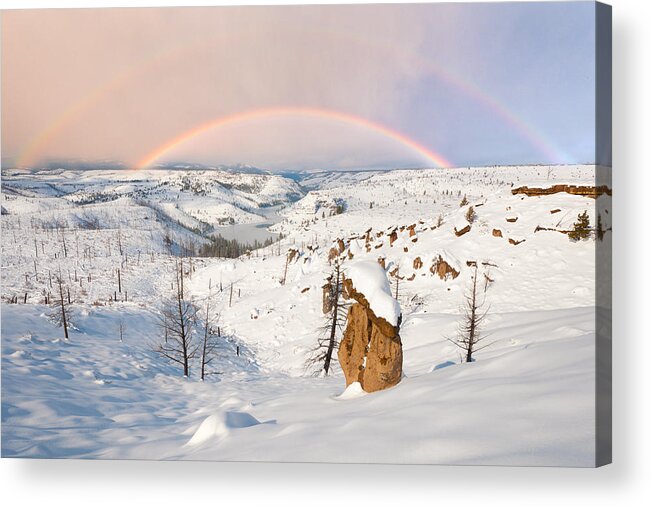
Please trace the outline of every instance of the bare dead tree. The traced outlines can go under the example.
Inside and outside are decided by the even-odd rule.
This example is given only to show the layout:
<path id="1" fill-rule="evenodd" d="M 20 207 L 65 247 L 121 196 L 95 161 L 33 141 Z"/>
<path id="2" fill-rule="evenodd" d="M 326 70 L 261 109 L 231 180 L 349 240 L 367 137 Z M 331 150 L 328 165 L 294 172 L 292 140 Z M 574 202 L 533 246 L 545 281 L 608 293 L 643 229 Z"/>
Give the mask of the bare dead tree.
<path id="1" fill-rule="evenodd" d="M 118 325 L 119 342 L 123 342 L 124 333 L 125 329 L 125 324 L 123 319 L 120 319 Z"/>
<path id="2" fill-rule="evenodd" d="M 181 263 L 176 266 L 176 289 L 173 297 L 164 302 L 158 318 L 159 325 L 164 332 L 165 340 L 157 346 L 155 350 L 164 357 L 182 366 L 184 377 L 190 377 L 190 363 L 197 353 L 199 348 L 194 339 L 197 313 L 197 309 L 193 302 L 185 299 L 183 292 L 183 271 Z"/>
<path id="3" fill-rule="evenodd" d="M 547 168 L 546 173 L 546 179 L 549 180 L 554 171 L 554 167 L 551 166 Z"/>
<path id="4" fill-rule="evenodd" d="M 337 258 L 334 263 L 330 274 L 327 279 L 326 287 L 329 293 L 323 295 L 329 298 L 327 307 L 329 310 L 326 314 L 324 325 L 321 327 L 321 331 L 315 347 L 306 362 L 306 369 L 315 369 L 317 374 L 322 372 L 327 376 L 330 372 L 333 353 L 338 346 L 340 337 L 345 325 L 345 311 L 348 305 L 344 303 L 342 295 L 343 287 L 343 271 L 342 271 L 340 262 Z"/>
<path id="5" fill-rule="evenodd" d="M 59 230 L 63 248 L 64 253 L 64 257 L 67 257 L 67 247 L 65 238 L 64 229 L 62 226 Z"/>
<path id="6" fill-rule="evenodd" d="M 117 236 L 118 249 L 119 249 L 120 256 L 123 256 L 124 254 L 123 250 L 122 241 L 121 227 L 118 227 Z"/>
<path id="7" fill-rule="evenodd" d="M 204 381 L 206 376 L 211 373 L 206 370 L 216 357 L 216 352 L 218 347 L 218 343 L 217 339 L 220 334 L 218 330 L 215 334 L 214 329 L 217 324 L 219 319 L 219 315 L 211 313 L 210 298 L 206 302 L 206 308 L 204 320 L 204 330 L 201 353 L 201 380 Z"/>
<path id="8" fill-rule="evenodd" d="M 396 265 L 395 269 L 391 271 L 391 274 L 395 281 L 395 293 L 394 298 L 398 301 L 399 301 L 400 291 L 400 283 L 404 278 L 405 277 L 400 275 L 400 263 L 396 263 Z"/>
<path id="9" fill-rule="evenodd" d="M 65 340 L 69 340 L 69 331 L 71 314 L 69 304 L 69 300 L 66 296 L 65 284 L 60 272 L 59 274 L 54 276 L 57 289 L 58 298 L 50 299 L 49 302 L 53 305 L 53 310 L 49 316 L 51 321 L 64 329 L 64 336 Z"/>
<path id="10" fill-rule="evenodd" d="M 485 304 L 485 293 L 480 301 L 478 289 L 478 270 L 475 264 L 471 285 L 464 295 L 463 314 L 463 319 L 459 326 L 456 338 L 448 338 L 449 341 L 462 350 L 465 354 L 465 362 L 471 362 L 473 354 L 490 345 L 490 344 L 479 346 L 477 345 L 487 337 L 480 334 L 480 329 L 489 309 Z"/>
<path id="11" fill-rule="evenodd" d="M 284 267 L 284 271 L 283 276 L 281 280 L 281 285 L 285 285 L 287 280 L 287 275 L 289 260 L 290 256 L 290 252 L 289 251 L 286 255 L 285 263 Z"/>
<path id="12" fill-rule="evenodd" d="M 179 288 L 180 294 L 180 298 L 184 300 L 184 278 L 183 263 L 183 259 L 181 259 L 179 263 L 177 265 L 177 284 Z"/>

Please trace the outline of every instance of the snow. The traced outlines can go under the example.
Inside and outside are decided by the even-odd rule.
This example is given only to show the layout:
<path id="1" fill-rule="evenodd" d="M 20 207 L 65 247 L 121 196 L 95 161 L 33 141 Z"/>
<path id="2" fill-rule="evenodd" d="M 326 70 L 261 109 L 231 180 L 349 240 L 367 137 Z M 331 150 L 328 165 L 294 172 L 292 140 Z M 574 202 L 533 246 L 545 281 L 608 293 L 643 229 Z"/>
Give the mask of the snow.
<path id="1" fill-rule="evenodd" d="M 594 402 L 595 326 L 595 236 L 574 243 L 564 233 L 584 210 L 594 225 L 599 210 L 605 230 L 611 227 L 610 196 L 590 198 L 562 193 L 537 197 L 511 194 L 514 187 L 550 180 L 593 185 L 595 166 L 557 166 L 524 166 L 378 172 L 358 175 L 313 177 L 309 194 L 293 203 L 296 184 L 275 176 L 156 170 L 141 172 L 99 171 L 3 171 L 2 204 L 10 214 L 2 216 L 1 316 L 2 348 L 2 456 L 100 458 L 535 465 L 594 466 L 595 458 Z M 199 382 L 197 361 L 185 380 L 177 367 L 155 353 L 152 346 L 162 338 L 157 321 L 161 298 L 169 296 L 182 243 L 202 242 L 199 198 L 213 210 L 226 203 L 237 227 L 269 222 L 265 207 L 278 199 L 278 221 L 270 229 L 285 236 L 281 241 L 237 259 L 184 258 L 186 294 L 204 311 L 207 300 L 218 314 L 221 339 L 211 375 Z M 364 395 L 354 383 L 347 388 L 335 357 L 331 376 L 318 376 L 305 365 L 324 325 L 321 288 L 331 269 L 327 251 L 338 238 L 345 242 L 341 266 L 378 315 L 394 323 L 402 311 L 403 380 L 390 390 Z M 473 276 L 475 262 L 489 310 L 482 331 L 489 346 L 476 354 L 473 363 L 461 363 L 459 350 L 451 343 L 461 319 L 463 298 Z M 71 292 L 74 328 L 68 341 L 48 317 L 49 272 L 60 269 Z M 457 238 L 451 225 L 463 222 L 467 207 L 458 206 L 465 193 L 478 214 L 471 231 Z M 440 255 L 460 276 L 443 280 L 430 269 Z M 400 266 L 399 302 L 392 298 L 390 271 Z M 283 283 L 286 255 L 291 247 L 299 252 Z M 185 172 L 190 186 L 207 190 L 207 196 L 181 191 Z M 328 213 L 333 202 L 345 202 L 345 213 Z M 116 269 L 120 268 L 123 293 L 118 293 Z M 37 224 L 66 222 L 61 230 Z M 387 236 L 394 228 L 399 239 L 391 245 Z M 120 320 L 126 329 L 121 343 L 117 331 Z M 111 200 L 87 202 L 91 196 L 109 196 Z M 607 249 L 613 238 L 608 230 L 603 240 Z M 174 240 L 171 250 L 165 243 L 166 233 Z M 501 229 L 503 238 L 492 236 L 493 229 Z M 416 223 L 415 237 L 405 228 Z M 508 238 L 526 240 L 515 247 Z M 67 256 L 63 254 L 62 235 L 67 243 Z M 376 260 L 385 258 L 386 273 Z M 90 219 L 99 228 L 85 228 Z M 125 255 L 118 252 L 118 237 Z"/>
<path id="2" fill-rule="evenodd" d="M 364 295 L 369 304 L 371 309 L 377 317 L 383 318 L 393 326 L 397 326 L 399 318 L 401 314 L 400 305 L 397 300 L 393 298 L 388 279 L 384 270 L 377 262 L 367 261 L 357 261 L 347 267 L 346 272 L 346 276 L 352 280 L 353 285 L 356 290 Z"/>
<path id="3" fill-rule="evenodd" d="M 208 417 L 204 420 L 188 442 L 187 445 L 192 446 L 201 444 L 215 437 L 226 437 L 232 430 L 240 428 L 246 428 L 260 424 L 260 422 L 248 413 L 242 412 L 227 411 L 218 414 L 214 414 Z"/>
<path id="4" fill-rule="evenodd" d="M 3 456 L 165 459 L 431 463 L 590 466 L 594 461 L 594 331 L 594 310 L 590 308 L 491 315 L 489 328 L 494 344 L 472 364 L 459 364 L 457 351 L 444 337 L 457 325 L 454 315 L 418 313 L 402 331 L 406 378 L 392 390 L 364 395 L 354 383 L 342 394 L 343 378 L 288 377 L 277 373 L 233 368 L 218 381 L 201 383 L 176 376 L 172 367 L 163 366 L 138 335 L 149 329 L 142 313 L 127 320 L 132 331 L 122 344 L 94 321 L 83 321 L 68 343 L 48 340 L 61 332 L 39 316 L 39 308 L 26 312 L 18 305 L 8 305 L 2 316 L 15 325 L 3 328 Z M 29 356 L 10 357 L 25 329 L 33 329 Z M 442 369 L 434 366 L 453 363 Z"/>
<path id="5" fill-rule="evenodd" d="M 340 395 L 336 396 L 336 399 L 341 400 L 349 400 L 358 398 L 366 395 L 367 393 L 363 389 L 359 382 L 352 382 Z"/>

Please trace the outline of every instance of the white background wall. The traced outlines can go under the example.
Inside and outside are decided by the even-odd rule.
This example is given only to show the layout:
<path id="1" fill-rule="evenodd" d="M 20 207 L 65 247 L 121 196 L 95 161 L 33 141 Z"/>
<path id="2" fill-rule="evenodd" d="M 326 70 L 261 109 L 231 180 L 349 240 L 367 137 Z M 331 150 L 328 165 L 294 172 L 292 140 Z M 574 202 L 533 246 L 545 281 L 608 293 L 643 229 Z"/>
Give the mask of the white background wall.
<path id="1" fill-rule="evenodd" d="M 598 470 L 478 467 L 408 466 L 380 466 L 167 462 L 119 462 L 68 460 L 0 460 L 0 504 L 10 506 L 35 505 L 59 506 L 92 505 L 172 505 L 181 507 L 243 504 L 361 506 L 388 503 L 404 506 L 480 505 L 484 507 L 499 506 L 575 505 L 607 506 L 651 505 L 651 416 L 651 333 L 649 329 L 649 260 L 651 228 L 651 159 L 646 151 L 651 149 L 650 100 L 651 3 L 646 0 L 610 0 L 614 8 L 614 232 L 617 242 L 614 254 L 614 464 Z M 112 1 L 92 0 L 62 1 L 0 0 L 0 8 L 183 5 L 208 5 L 236 3 L 266 4 L 279 2 L 255 0 L 251 2 L 223 1 Z M 346 3 L 321 0 L 317 3 Z M 281 3 L 302 3 L 290 0 Z"/>

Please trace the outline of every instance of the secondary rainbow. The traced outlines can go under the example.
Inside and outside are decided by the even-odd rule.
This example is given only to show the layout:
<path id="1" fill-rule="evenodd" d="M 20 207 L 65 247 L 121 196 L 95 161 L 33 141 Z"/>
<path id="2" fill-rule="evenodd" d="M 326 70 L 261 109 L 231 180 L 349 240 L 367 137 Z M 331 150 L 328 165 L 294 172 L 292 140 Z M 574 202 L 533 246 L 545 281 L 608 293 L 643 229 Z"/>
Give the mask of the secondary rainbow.
<path id="1" fill-rule="evenodd" d="M 353 43 L 366 45 L 375 49 L 398 55 L 426 69 L 428 73 L 437 79 L 464 94 L 493 113 L 546 157 L 548 163 L 567 163 L 571 157 L 561 151 L 529 121 L 522 118 L 495 97 L 490 95 L 467 78 L 452 73 L 420 55 L 408 52 L 401 48 L 378 41 L 369 41 L 347 33 L 315 31 L 305 33 L 312 36 L 331 36 L 336 38 L 349 40 Z M 100 86 L 70 105 L 44 129 L 28 142 L 18 158 L 18 166 L 28 166 L 37 162 L 39 158 L 57 135 L 76 119 L 96 105 L 109 97 L 111 93 L 159 66 L 173 61 L 193 51 L 219 41 L 225 42 L 256 35 L 258 32 L 242 32 L 242 33 L 212 35 L 179 47 L 164 50 L 154 56 L 150 61 L 126 70 L 108 82 Z"/>
<path id="2" fill-rule="evenodd" d="M 136 164 L 135 169 L 139 170 L 149 167 L 162 157 L 194 138 L 210 131 L 234 124 L 253 120 L 287 116 L 310 117 L 320 119 L 328 119 L 362 127 L 390 138 L 400 143 L 413 151 L 433 165 L 440 168 L 453 167 L 452 163 L 440 154 L 424 146 L 418 142 L 386 126 L 358 116 L 335 110 L 310 107 L 294 107 L 290 106 L 256 109 L 223 116 L 201 124 L 191 129 L 186 131 L 164 143 L 149 153 Z"/>

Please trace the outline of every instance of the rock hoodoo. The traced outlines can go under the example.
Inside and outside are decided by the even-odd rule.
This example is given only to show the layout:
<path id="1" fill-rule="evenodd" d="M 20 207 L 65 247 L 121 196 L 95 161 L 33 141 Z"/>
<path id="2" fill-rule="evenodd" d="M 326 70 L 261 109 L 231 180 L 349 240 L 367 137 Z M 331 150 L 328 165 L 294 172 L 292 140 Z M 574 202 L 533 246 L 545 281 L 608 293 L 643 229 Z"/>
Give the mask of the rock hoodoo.
<path id="1" fill-rule="evenodd" d="M 343 297 L 354 301 L 348 312 L 346 328 L 338 350 L 338 358 L 346 379 L 346 386 L 358 381 L 366 392 L 373 392 L 394 386 L 400 382 L 402 375 L 402 347 L 399 331 L 401 316 L 399 303 L 391 296 L 389 282 L 382 267 L 377 262 L 359 262 L 350 267 L 343 284 Z"/>

